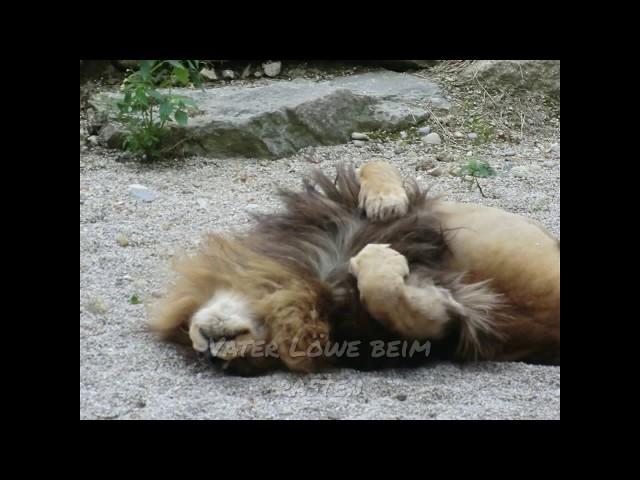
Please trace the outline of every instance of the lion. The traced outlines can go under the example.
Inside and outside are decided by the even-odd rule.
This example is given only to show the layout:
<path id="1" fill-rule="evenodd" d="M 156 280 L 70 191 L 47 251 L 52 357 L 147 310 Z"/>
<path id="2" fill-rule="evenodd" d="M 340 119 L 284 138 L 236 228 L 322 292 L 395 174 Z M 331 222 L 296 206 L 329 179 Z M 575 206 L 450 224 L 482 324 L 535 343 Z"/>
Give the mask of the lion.
<path id="1" fill-rule="evenodd" d="M 335 181 L 319 171 L 304 179 L 302 191 L 280 190 L 284 211 L 255 215 L 255 223 L 247 232 L 230 235 L 208 234 L 195 254 L 180 257 L 173 263 L 177 276 L 149 314 L 149 326 L 167 340 L 188 344 L 201 356 L 221 365 L 228 372 L 250 375 L 278 368 L 304 373 L 342 365 L 365 369 L 417 362 L 417 357 L 372 355 L 374 342 L 429 341 L 429 357 L 461 362 L 484 360 L 560 364 L 560 242 L 539 223 L 497 208 L 445 201 L 421 189 L 414 180 L 404 183 L 398 170 L 384 160 L 372 160 L 357 168 L 338 165 Z M 355 355 L 331 355 L 331 343 L 354 342 L 365 347 Z"/>

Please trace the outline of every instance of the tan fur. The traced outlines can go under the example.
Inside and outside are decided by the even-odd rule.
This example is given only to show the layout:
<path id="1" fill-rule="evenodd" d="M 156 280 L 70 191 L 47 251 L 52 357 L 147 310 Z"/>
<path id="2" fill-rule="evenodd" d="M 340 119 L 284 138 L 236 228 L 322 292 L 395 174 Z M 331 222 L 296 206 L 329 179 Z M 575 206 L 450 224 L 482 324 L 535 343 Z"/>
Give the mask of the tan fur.
<path id="1" fill-rule="evenodd" d="M 466 318 L 461 327 L 461 337 L 458 352 L 461 357 L 465 358 L 482 356 L 486 358 L 488 353 L 480 336 L 483 334 L 497 340 L 502 339 L 502 335 L 491 317 L 491 312 L 495 312 L 503 305 L 493 292 L 484 289 L 485 282 L 461 285 L 454 293 L 434 284 L 433 280 L 417 273 L 411 273 L 405 257 L 391 249 L 389 245 L 369 244 L 351 260 L 350 271 L 358 278 L 358 289 L 363 303 L 374 318 L 383 323 L 392 331 L 408 339 L 424 339 L 437 340 L 444 336 L 447 327 L 455 315 Z"/>
<path id="2" fill-rule="evenodd" d="M 400 217 L 407 213 L 408 203 L 408 198 L 399 173 L 396 168 L 384 161 L 372 161 L 363 165 L 357 172 L 361 187 L 359 198 L 359 207 L 365 210 L 368 219 L 376 221 Z"/>
<path id="3" fill-rule="evenodd" d="M 533 220 L 492 207 L 449 202 L 439 202 L 435 204 L 435 211 L 441 216 L 443 229 L 453 229 L 448 239 L 451 252 L 449 267 L 455 271 L 467 271 L 466 280 L 470 282 L 490 281 L 492 289 L 504 295 L 509 308 L 496 322 L 499 336 L 505 339 L 490 357 L 499 360 L 511 360 L 523 357 L 532 352 L 540 351 L 540 359 L 559 362 L 560 328 L 560 256 L 559 243 L 550 232 Z M 361 186 L 366 190 L 391 192 L 402 184 L 394 168 L 383 162 L 375 162 L 374 174 L 370 174 Z M 380 284 L 368 284 L 367 290 L 373 292 L 372 297 L 382 298 L 380 293 L 386 283 L 390 291 L 401 292 L 394 281 L 387 283 L 387 275 L 378 276 Z M 420 331 L 421 326 L 430 329 L 434 321 L 427 316 L 412 316 L 421 325 L 409 327 L 414 331 Z M 399 300 L 391 301 L 386 298 L 386 304 L 395 306 Z M 364 167 L 360 171 L 360 176 L 369 172 Z M 366 198 L 369 192 L 360 193 Z"/>
<path id="4" fill-rule="evenodd" d="M 449 238 L 449 245 L 452 252 L 450 264 L 452 269 L 468 272 L 467 280 L 471 282 L 490 279 L 493 288 L 504 295 L 510 307 L 510 317 L 500 324 L 501 331 L 508 337 L 503 347 L 494 357 L 499 360 L 512 360 L 536 349 L 545 351 L 541 356 L 559 361 L 560 331 L 560 251 L 558 241 L 544 228 L 527 218 L 490 207 L 446 202 L 441 202 L 436 208 L 442 216 L 444 228 L 456 229 Z"/>
<path id="5" fill-rule="evenodd" d="M 358 279 L 358 288 L 363 302 L 374 317 L 395 332 L 406 338 L 420 339 L 439 338 L 448 319 L 445 304 L 449 300 L 433 285 L 410 286 L 405 284 L 405 279 L 409 274 L 409 267 L 405 257 L 391 249 L 389 245 L 369 244 L 356 256 L 351 259 L 350 270 Z"/>
<path id="6" fill-rule="evenodd" d="M 436 201 L 435 208 L 444 229 L 455 229 L 448 234 L 450 253 L 447 263 L 452 272 L 465 272 L 465 283 L 454 293 L 437 287 L 427 277 L 410 272 L 405 258 L 385 245 L 368 245 L 351 260 L 350 267 L 357 279 L 362 301 L 375 319 L 406 338 L 438 338 L 457 314 L 468 319 L 462 328 L 459 352 L 461 358 L 491 358 L 501 360 L 516 360 L 529 357 L 559 364 L 559 243 L 545 230 L 528 219 L 493 208 Z M 250 350 L 258 347 L 258 341 L 273 342 L 281 359 L 235 357 L 224 350 L 219 356 L 234 363 L 257 369 L 270 368 L 281 363 L 291 370 L 311 371 L 327 365 L 327 358 L 291 355 L 294 341 L 299 352 L 314 343 L 323 346 L 331 334 L 325 306 L 331 297 L 323 284 L 311 278 L 293 264 L 267 257 L 264 253 L 270 246 L 261 244 L 260 237 L 208 235 L 195 255 L 178 259 L 174 266 L 178 275 L 167 293 L 150 311 L 150 326 L 167 338 L 189 344 L 200 331 L 189 333 L 192 320 L 220 290 L 236 292 L 246 301 L 251 314 L 264 328 L 258 330 L 243 328 L 235 333 L 215 326 L 225 317 L 222 311 L 205 329 L 213 345 L 223 336 Z M 369 219 L 385 222 L 407 214 L 407 196 L 397 170 L 384 162 L 372 162 L 359 169 L 360 190 L 357 200 Z M 504 296 L 508 308 L 499 310 L 494 296 L 484 286 L 488 282 L 493 290 Z"/>
<path id="7" fill-rule="evenodd" d="M 295 336 L 300 337 L 297 350 L 303 350 L 310 342 L 328 338 L 327 324 L 321 319 L 314 317 L 313 306 L 317 304 L 317 294 L 302 281 L 297 273 L 253 251 L 250 247 L 252 242 L 248 238 L 232 239 L 217 235 L 209 235 L 195 255 L 175 260 L 174 268 L 178 275 L 165 298 L 153 305 L 149 317 L 149 326 L 166 338 L 188 343 L 185 337 L 193 316 L 199 308 L 206 304 L 217 290 L 223 289 L 240 293 L 249 299 L 252 311 L 266 326 L 266 335 L 258 340 L 276 343 L 281 360 L 291 369 L 306 371 L 314 368 L 307 357 L 292 358 L 289 354 L 291 339 Z M 271 365 L 258 357 L 253 366 Z M 242 341 L 248 343 L 246 337 Z"/>

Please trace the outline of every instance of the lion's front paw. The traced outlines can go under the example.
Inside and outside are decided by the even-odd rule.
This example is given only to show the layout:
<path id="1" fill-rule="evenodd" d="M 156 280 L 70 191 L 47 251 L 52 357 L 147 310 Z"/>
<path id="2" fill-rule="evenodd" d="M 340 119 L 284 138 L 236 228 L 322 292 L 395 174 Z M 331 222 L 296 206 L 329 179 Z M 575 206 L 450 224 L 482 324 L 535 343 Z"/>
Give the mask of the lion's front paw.
<path id="1" fill-rule="evenodd" d="M 380 281 L 393 277 L 398 277 L 403 278 L 409 274 L 409 267 L 406 257 L 391 248 L 389 244 L 368 244 L 354 257 L 351 258 L 348 271 L 359 278 L 366 276 L 369 277 L 375 277 Z"/>
<path id="2" fill-rule="evenodd" d="M 191 320 L 189 335 L 194 349 L 199 352 L 209 354 L 220 359 L 229 360 L 243 355 L 248 347 L 252 344 L 259 333 L 259 328 L 253 317 L 246 299 L 235 293 L 226 291 L 219 291 L 202 308 L 195 313 Z"/>
<path id="3" fill-rule="evenodd" d="M 368 181 L 363 181 L 361 187 L 359 198 L 359 207 L 365 210 L 367 218 L 373 221 L 389 221 L 401 217 L 407 213 L 409 204 L 408 197 L 405 190 L 402 185 L 391 184 L 385 185 L 371 185 Z"/>
<path id="4" fill-rule="evenodd" d="M 373 317 L 384 322 L 389 316 L 390 312 L 397 308 L 398 301 L 402 298 L 405 286 L 405 278 L 409 273 L 409 268 L 407 260 L 402 254 L 390 248 L 389 244 L 369 244 L 350 260 L 349 271 L 357 277 L 357 283 L 361 301 L 367 308 Z"/>

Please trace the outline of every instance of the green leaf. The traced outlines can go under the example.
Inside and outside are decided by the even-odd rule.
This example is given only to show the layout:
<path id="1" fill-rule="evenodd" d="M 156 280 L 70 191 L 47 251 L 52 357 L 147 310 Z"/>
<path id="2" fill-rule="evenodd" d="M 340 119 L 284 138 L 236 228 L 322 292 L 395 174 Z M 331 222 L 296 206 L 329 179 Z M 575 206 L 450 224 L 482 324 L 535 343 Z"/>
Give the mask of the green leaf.
<path id="1" fill-rule="evenodd" d="M 137 88 L 135 94 L 135 100 L 145 107 L 149 106 L 149 101 L 145 92 L 144 88 Z"/>
<path id="2" fill-rule="evenodd" d="M 130 299 L 130 303 L 134 305 L 139 304 L 141 303 L 138 297 L 134 293 Z"/>
<path id="3" fill-rule="evenodd" d="M 151 90 L 147 92 L 149 93 L 148 94 L 159 102 L 163 102 L 167 96 L 162 94 L 156 90 Z"/>
<path id="4" fill-rule="evenodd" d="M 140 63 L 140 69 L 139 71 L 142 79 L 146 82 L 150 80 L 151 78 L 151 70 L 153 61 L 149 60 L 142 60 L 138 63 Z"/>
<path id="5" fill-rule="evenodd" d="M 495 171 L 488 163 L 484 162 L 479 165 L 477 170 L 476 175 L 477 176 L 484 178 L 491 176 L 495 174 Z"/>
<path id="6" fill-rule="evenodd" d="M 187 125 L 188 118 L 186 113 L 185 112 L 181 110 L 177 110 L 174 116 L 177 123 L 183 126 Z"/>
<path id="7" fill-rule="evenodd" d="M 186 85 L 189 81 L 189 74 L 188 70 L 181 66 L 179 67 L 175 67 L 173 71 L 173 74 L 178 81 L 184 85 Z"/>
<path id="8" fill-rule="evenodd" d="M 179 69 L 183 69 L 185 68 L 181 61 L 175 60 L 167 60 L 168 63 L 174 67 Z"/>
<path id="9" fill-rule="evenodd" d="M 194 85 L 198 87 L 202 85 L 203 81 L 202 75 L 201 75 L 199 70 L 195 69 L 190 69 L 189 72 L 189 76 L 191 81 Z"/>
<path id="10" fill-rule="evenodd" d="M 160 120 L 165 121 L 169 118 L 172 113 L 174 108 L 169 102 L 165 102 L 160 105 L 159 112 Z"/>

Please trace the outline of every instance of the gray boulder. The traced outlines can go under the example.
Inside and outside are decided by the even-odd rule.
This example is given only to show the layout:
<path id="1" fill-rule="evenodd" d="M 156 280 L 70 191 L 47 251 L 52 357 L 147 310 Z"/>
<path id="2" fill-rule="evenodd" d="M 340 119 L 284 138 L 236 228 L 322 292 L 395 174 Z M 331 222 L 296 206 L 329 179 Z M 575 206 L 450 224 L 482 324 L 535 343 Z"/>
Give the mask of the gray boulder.
<path id="1" fill-rule="evenodd" d="M 506 87 L 512 87 L 532 91 L 540 91 L 552 97 L 560 99 L 560 60 L 484 60 L 475 62 L 462 71 L 462 78 L 472 82 L 475 76 L 484 86 L 499 89 Z"/>
<path id="2" fill-rule="evenodd" d="M 440 88 L 432 82 L 415 76 L 387 71 L 382 71 L 350 76 L 322 82 L 299 79 L 289 82 L 279 82 L 266 86 L 250 88 L 230 86 L 200 90 L 194 89 L 173 89 L 174 93 L 184 95 L 194 100 L 200 112 L 190 117 L 185 127 L 173 125 L 166 141 L 170 145 L 180 142 L 180 151 L 216 157 L 233 156 L 273 158 L 288 156 L 305 147 L 348 143 L 352 132 L 379 130 L 396 131 L 415 125 L 427 117 L 426 104 L 434 111 L 448 111 L 449 105 L 440 95 Z M 116 94 L 102 94 L 90 100 L 97 112 L 105 112 Z M 122 136 L 110 131 L 111 146 L 120 147 Z M 121 133 L 122 127 L 115 124 L 113 118 L 108 123 Z"/>

